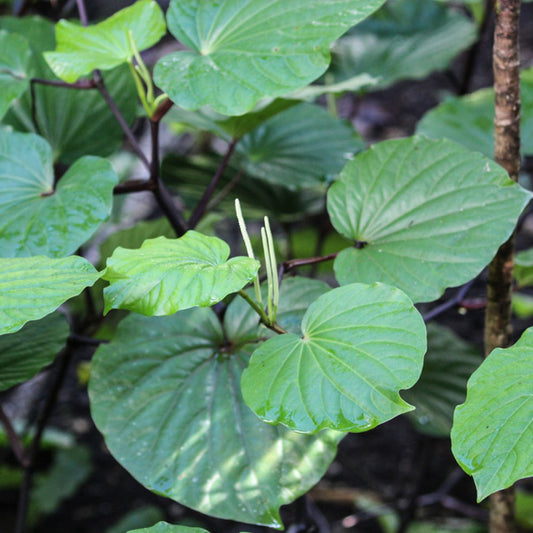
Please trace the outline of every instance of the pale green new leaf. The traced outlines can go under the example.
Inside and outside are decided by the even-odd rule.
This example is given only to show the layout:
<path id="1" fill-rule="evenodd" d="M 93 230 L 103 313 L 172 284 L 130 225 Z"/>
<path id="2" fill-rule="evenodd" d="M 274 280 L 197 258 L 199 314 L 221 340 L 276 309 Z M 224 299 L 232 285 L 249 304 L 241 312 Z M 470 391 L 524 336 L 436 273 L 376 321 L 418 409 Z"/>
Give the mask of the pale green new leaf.
<path id="1" fill-rule="evenodd" d="M 136 479 L 152 490 L 209 515 L 281 528 L 279 507 L 306 492 L 319 480 L 335 456 L 337 442 L 344 435 L 325 431 L 316 436 L 307 436 L 263 423 L 244 404 L 239 386 L 241 373 L 264 330 L 258 326 L 258 318 L 247 305 L 232 309 L 238 300 L 230 303 L 225 316 L 225 335 L 219 320 L 210 309 L 192 309 L 167 317 L 148 317 L 132 314 L 120 323 L 116 336 L 111 343 L 98 349 L 93 360 L 89 390 L 92 414 L 111 452 Z"/>
<path id="2" fill-rule="evenodd" d="M 260 98 L 280 96 L 305 86 L 322 74 L 330 62 L 329 45 L 349 28 L 364 19 L 383 4 L 383 0 L 275 0 L 267 2 L 260 0 L 246 0 L 239 2 L 221 2 L 217 0 L 172 0 L 166 16 L 170 33 L 191 50 L 176 52 L 163 57 L 156 66 L 154 73 L 156 81 L 175 103 L 187 109 L 195 109 L 207 105 L 221 113 L 229 115 L 240 115 L 250 110 Z"/>
<path id="3" fill-rule="evenodd" d="M 533 285 L 533 249 L 518 252 L 515 256 L 514 260 L 515 264 L 514 271 L 514 275 L 518 283 L 521 287 Z"/>
<path id="4" fill-rule="evenodd" d="M 60 20 L 56 26 L 56 37 L 57 43 L 56 50 L 52 52 L 46 52 L 44 56 L 51 68 L 57 76 L 67 82 L 72 83 L 76 81 L 81 77 L 89 74 L 95 69 L 107 70 L 129 61 L 133 58 L 134 52 L 130 43 L 130 31 L 137 50 L 141 51 L 157 43 L 166 32 L 166 26 L 162 10 L 154 0 L 138 0 L 134 4 L 119 11 L 107 19 L 95 25 L 84 27 L 66 20 Z"/>
<path id="5" fill-rule="evenodd" d="M 165 522 L 160 522 L 149 528 L 131 530 L 127 533 L 210 533 L 206 530 L 201 528 L 195 527 L 191 527 L 176 525 L 169 524 Z"/>
<path id="6" fill-rule="evenodd" d="M 262 419 L 270 423 L 281 423 L 294 430 L 310 433 L 326 428 L 344 431 L 363 432 L 413 408 L 399 396 L 399 391 L 413 386 L 420 375 L 426 346 L 426 338 L 423 320 L 406 295 L 397 289 L 380 284 L 369 285 L 353 284 L 331 290 L 318 298 L 308 309 L 303 318 L 301 329 L 303 336 L 288 333 L 271 338 L 255 350 L 242 378 L 242 392 L 247 405 Z"/>
<path id="7" fill-rule="evenodd" d="M 107 268 L 103 278 L 111 283 L 104 289 L 105 313 L 112 309 L 127 309 L 150 316 L 159 315 L 169 315 L 181 310 L 196 306 L 210 306 L 218 302 L 228 295 L 239 290 L 255 278 L 259 265 L 258 261 L 245 257 L 236 257 L 228 260 L 230 250 L 228 245 L 218 238 L 205 236 L 195 231 L 190 231 L 178 239 L 169 239 L 162 237 L 146 240 L 139 250 L 130 250 L 117 248 L 107 262 Z"/>
<path id="8" fill-rule="evenodd" d="M 513 347 L 505 349 L 497 348 L 491 353 L 471 377 L 468 383 L 466 402 L 456 409 L 451 433 L 453 454 L 464 471 L 473 476 L 477 489 L 478 502 L 497 491 L 508 487 L 521 478 L 533 476 L 533 328 L 528 328 Z"/>
<path id="9" fill-rule="evenodd" d="M 110 215 L 113 199 L 113 187 L 119 181 L 111 164 L 106 160 L 90 156 L 83 157 L 70 167 L 54 188 L 54 174 L 51 148 L 44 139 L 36 135 L 5 131 L 0 131 L 0 256 L 5 257 L 40 255 L 55 257 L 66 256 L 73 253 L 92 236 L 99 226 Z"/>
<path id="10" fill-rule="evenodd" d="M 17 332 L 26 322 L 39 319 L 51 313 L 68 299 L 79 294 L 84 288 L 93 285 L 100 276 L 91 264 L 81 257 L 73 256 L 65 258 L 53 259 L 42 256 L 23 258 L 0 258 L 0 334 Z"/>
<path id="11" fill-rule="evenodd" d="M 380 281 L 400 288 L 416 302 L 431 301 L 439 297 L 445 288 L 462 284 L 476 276 L 490 261 L 498 248 L 510 235 L 522 210 L 531 198 L 531 194 L 512 182 L 502 168 L 479 153 L 471 152 L 448 140 L 434 140 L 416 137 L 382 142 L 356 157 L 346 165 L 337 182 L 333 184 L 328 193 L 328 212 L 335 228 L 357 245 L 340 252 L 333 265 L 339 284 Z"/>
<path id="12" fill-rule="evenodd" d="M 479 151 L 488 157 L 494 158 L 494 89 L 486 88 L 465 96 L 448 99 L 441 104 L 424 115 L 417 127 L 417 132 L 432 138 L 448 138 L 472 150 Z M 521 72 L 521 148 L 523 155 L 533 155 L 533 68 Z"/>
<path id="13" fill-rule="evenodd" d="M 333 47 L 332 72 L 336 80 L 350 80 L 362 74 L 366 74 L 376 79 L 378 88 L 387 87 L 400 80 L 424 78 L 433 71 L 446 69 L 456 55 L 470 46 L 477 38 L 475 24 L 456 11 L 451 10 L 431 0 L 391 0 L 371 17 L 336 42 Z"/>
<path id="14" fill-rule="evenodd" d="M 6 31 L 0 29 L 0 121 L 13 100 L 17 99 L 26 89 L 29 85 L 29 81 L 27 73 L 31 52 L 27 40 L 20 35 L 7 33 Z"/>
<path id="15" fill-rule="evenodd" d="M 467 380 L 480 364 L 482 360 L 480 352 L 457 336 L 451 330 L 433 323 L 427 325 L 428 343 L 428 352 L 425 358 L 424 365 L 420 379 L 413 387 L 402 394 L 405 400 L 414 405 L 415 410 L 408 413 L 408 417 L 412 420 L 419 431 L 432 436 L 443 437 L 448 437 L 452 426 L 454 408 L 465 400 Z"/>
<path id="16" fill-rule="evenodd" d="M 43 367 L 51 363 L 60 350 L 64 347 L 69 332 L 69 328 L 65 318 L 61 313 L 56 312 L 38 321 L 26 324 L 23 329 L 15 333 L 0 336 L 0 390 L 5 390 L 13 386 L 28 380 L 38 373 Z"/>

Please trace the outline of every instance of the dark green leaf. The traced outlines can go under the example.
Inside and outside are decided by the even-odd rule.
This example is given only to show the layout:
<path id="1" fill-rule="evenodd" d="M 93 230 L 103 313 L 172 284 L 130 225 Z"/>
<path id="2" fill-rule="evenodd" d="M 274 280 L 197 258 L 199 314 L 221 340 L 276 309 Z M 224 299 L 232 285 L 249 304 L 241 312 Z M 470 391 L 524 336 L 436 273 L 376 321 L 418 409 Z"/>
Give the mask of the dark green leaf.
<path id="1" fill-rule="evenodd" d="M 532 385 L 533 367 L 533 328 L 528 328 L 514 346 L 506 349 L 496 348 L 491 353 L 474 373 L 468 382 L 466 402 L 456 409 L 451 433 L 453 454 L 464 471 L 473 476 L 477 489 L 478 501 L 499 490 L 509 487 L 519 479 L 533 475 L 533 389 Z"/>
<path id="2" fill-rule="evenodd" d="M 334 265 L 336 276 L 340 283 L 381 281 L 400 288 L 416 302 L 430 301 L 439 297 L 446 287 L 459 285 L 473 278 L 489 263 L 501 243 L 509 237 L 522 210 L 530 199 L 531 194 L 512 182 L 502 168 L 480 154 L 471 152 L 448 140 L 434 141 L 421 136 L 406 139 L 387 141 L 377 144 L 348 163 L 328 192 L 328 211 L 334 227 L 345 236 L 359 242 L 358 246 L 344 250 L 338 255 Z"/>
<path id="3" fill-rule="evenodd" d="M 243 396 L 248 406 L 262 419 L 271 423 L 281 423 L 296 431 L 315 432 L 325 428 L 358 432 L 365 431 L 413 408 L 399 397 L 399 390 L 412 387 L 421 373 L 426 344 L 425 328 L 422 319 L 406 295 L 397 289 L 380 284 L 369 285 L 353 284 L 332 290 L 318 298 L 306 311 L 301 325 L 302 337 L 289 333 L 271 338 L 255 350 L 242 378 Z"/>
<path id="4" fill-rule="evenodd" d="M 383 88 L 391 85 L 399 80 L 424 78 L 433 71 L 446 69 L 456 55 L 470 46 L 476 38 L 476 26 L 462 15 L 430 0 L 391 0 L 370 18 L 358 26 L 334 45 L 332 72 L 337 80 L 349 80 L 362 74 L 367 74 L 376 79 L 378 87 Z"/>
<path id="5" fill-rule="evenodd" d="M 255 278 L 259 266 L 258 262 L 247 257 L 236 257 L 228 260 L 230 250 L 228 245 L 218 238 L 205 236 L 195 231 L 189 231 L 182 238 L 172 240 L 162 237 L 145 241 L 140 249 L 130 251 L 119 247 L 107 261 L 107 268 L 103 278 L 111 283 L 104 291 L 106 313 L 111 309 L 127 309 L 150 316 L 172 314 L 180 310 L 196 306 L 209 306 L 215 304 L 229 294 L 238 291 Z"/>
<path id="6" fill-rule="evenodd" d="M 15 333 L 0 336 L 0 390 L 4 390 L 30 379 L 35 375 L 45 366 L 51 363 L 60 350 L 64 347 L 70 329 L 62 313 L 54 313 L 38 321 L 26 324 L 23 329 Z"/>
<path id="7" fill-rule="evenodd" d="M 141 529 L 131 530 L 127 533 L 210 533 L 206 530 L 201 528 L 175 525 L 172 525 L 165 522 L 160 522 L 152 527 Z"/>
<path id="8" fill-rule="evenodd" d="M 251 110 L 259 98 L 280 96 L 305 86 L 323 73 L 330 60 L 329 45 L 350 27 L 358 23 L 383 4 L 383 0 L 276 0 L 266 3 L 262 0 L 252 0 L 236 3 L 213 0 L 194 0 L 185 4 L 177 0 L 171 0 L 167 18 L 169 31 L 190 50 L 176 52 L 163 57 L 156 66 L 154 74 L 156 82 L 179 106 L 193 110 L 208 104 L 218 112 L 230 115 L 239 115 Z"/>
<path id="9" fill-rule="evenodd" d="M 154 505 L 149 505 L 138 508 L 135 508 L 127 513 L 115 524 L 110 528 L 105 531 L 105 533 L 123 533 L 130 530 L 150 526 L 150 525 L 160 521 L 164 518 L 164 514 L 162 510 Z"/>
<path id="10" fill-rule="evenodd" d="M 56 34 L 57 46 L 55 52 L 46 52 L 44 56 L 55 74 L 66 82 L 73 83 L 81 77 L 89 74 L 95 69 L 107 70 L 129 61 L 133 58 L 134 52 L 130 43 L 130 31 L 137 50 L 141 51 L 157 43 L 166 32 L 166 26 L 163 13 L 155 0 L 138 0 L 134 4 L 119 11 L 107 19 L 95 25 L 84 27 L 66 20 L 60 20 L 56 26 Z"/>
<path id="11" fill-rule="evenodd" d="M 466 388 L 467 380 L 480 364 L 482 360 L 480 352 L 471 345 L 457 337 L 451 330 L 435 324 L 429 324 L 427 328 L 428 338 L 428 352 L 425 358 L 423 370 L 420 378 L 413 388 L 404 392 L 402 397 L 417 408 L 408 414 L 420 431 L 433 436 L 448 437 L 452 426 L 454 408 L 465 400 L 466 394 Z"/>
<path id="12" fill-rule="evenodd" d="M 113 187 L 119 180 L 110 163 L 103 159 L 87 156 L 78 160 L 59 181 L 54 190 L 54 174 L 51 148 L 47 142 L 38 135 L 4 131 L 0 131 L 0 237 L 0 256 L 7 257 L 37 255 L 41 254 L 56 257 L 66 256 L 74 252 L 92 236 L 99 226 L 110 215 L 113 198 Z"/>
<path id="13" fill-rule="evenodd" d="M 80 293 L 84 288 L 92 285 L 100 277 L 100 273 L 96 272 L 93 266 L 81 257 L 70 257 L 58 259 L 52 259 L 42 256 L 24 258 L 0 258 L 0 335 L 17 331 L 27 322 L 40 319 L 52 312 L 68 299 Z"/>

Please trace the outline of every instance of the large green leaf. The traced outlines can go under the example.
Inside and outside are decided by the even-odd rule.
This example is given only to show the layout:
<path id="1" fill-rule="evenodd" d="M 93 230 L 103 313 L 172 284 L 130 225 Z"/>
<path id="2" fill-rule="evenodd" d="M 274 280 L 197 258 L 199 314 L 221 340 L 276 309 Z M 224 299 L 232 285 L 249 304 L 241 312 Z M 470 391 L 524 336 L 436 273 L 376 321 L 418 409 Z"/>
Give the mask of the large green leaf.
<path id="1" fill-rule="evenodd" d="M 494 92 L 493 88 L 486 88 L 462 97 L 450 98 L 436 108 L 427 113 L 417 125 L 417 132 L 432 138 L 447 138 L 459 143 L 472 150 L 479 151 L 492 159 L 494 152 Z M 523 155 L 533 155 L 533 68 L 521 72 L 522 81 L 521 86 L 522 114 L 521 112 L 521 138 Z"/>
<path id="2" fill-rule="evenodd" d="M 474 373 L 468 383 L 466 402 L 456 409 L 451 435 L 452 441 L 452 451 L 456 459 L 465 472 L 473 476 L 477 489 L 478 501 L 495 492 L 510 486 L 519 479 L 533 475 L 533 328 L 528 328 L 514 346 L 506 349 L 496 348 Z"/>
<path id="3" fill-rule="evenodd" d="M 251 176 L 293 189 L 321 184 L 328 178 L 332 179 L 342 168 L 350 156 L 364 148 L 363 142 L 350 125 L 332 117 L 323 109 L 311 104 L 300 104 L 274 116 L 242 138 L 235 151 L 241 156 L 240 163 L 242 167 Z"/>
<path id="4" fill-rule="evenodd" d="M 191 0 L 187 2 L 172 0 L 166 16 L 170 32 L 190 50 L 176 52 L 163 57 L 156 66 L 154 72 L 156 83 L 179 105 L 187 109 L 196 109 L 206 104 L 226 115 L 240 115 L 250 110 L 260 98 L 279 96 L 305 86 L 324 72 L 330 60 L 329 45 L 349 28 L 364 19 L 383 4 L 383 0 L 275 0 L 268 2 L 261 0 L 246 0 L 239 2 L 221 2 L 217 0 Z"/>
<path id="5" fill-rule="evenodd" d="M 134 4 L 119 11 L 107 19 L 95 25 L 84 27 L 66 20 L 60 20 L 56 26 L 56 34 L 57 46 L 55 51 L 45 53 L 44 57 L 56 75 L 65 81 L 71 83 L 77 81 L 81 77 L 89 74 L 95 69 L 107 70 L 129 61 L 133 58 L 134 52 L 130 43 L 130 32 L 137 49 L 141 51 L 157 43 L 166 32 L 166 26 L 162 10 L 154 0 L 138 0 Z"/>
<path id="6" fill-rule="evenodd" d="M 166 318 L 130 315 L 120 323 L 116 337 L 110 344 L 99 348 L 93 360 L 89 390 L 93 416 L 111 452 L 131 474 L 150 489 L 204 513 L 224 518 L 280 527 L 279 506 L 288 503 L 306 491 L 319 480 L 334 457 L 340 433 L 324 432 L 316 436 L 308 436 L 264 424 L 244 405 L 239 386 L 241 373 L 247 363 L 250 352 L 264 333 L 259 329 L 257 316 L 238 300 L 228 307 L 225 318 L 225 336 L 218 318 L 210 309 L 191 309 Z"/>
<path id="7" fill-rule="evenodd" d="M 420 431 L 433 436 L 448 437 L 452 426 L 453 414 L 455 407 L 464 401 L 466 394 L 466 385 L 468 379 L 481 362 L 481 354 L 471 345 L 467 343 L 457 336 L 450 330 L 436 324 L 429 324 L 427 328 L 428 338 L 428 352 L 425 358 L 423 370 L 419 381 L 410 389 L 402 393 L 405 400 L 415 406 L 415 410 L 408 413 L 409 417 Z"/>
<path id="8" fill-rule="evenodd" d="M 64 346 L 69 332 L 69 328 L 64 316 L 58 312 L 50 315 L 38 321 L 26 324 L 23 329 L 15 333 L 0 336 L 0 390 L 5 390 L 29 379 L 38 373 L 40 369 L 52 362 L 57 354 Z"/>
<path id="9" fill-rule="evenodd" d="M 37 255 L 43 254 L 53 257 L 65 256 L 74 252 L 91 237 L 98 227 L 110 215 L 113 198 L 113 187 L 119 181 L 111 164 L 106 160 L 90 156 L 83 157 L 70 167 L 54 188 L 54 174 L 51 148 L 45 140 L 34 134 L 0 131 L 0 256 L 7 257 Z"/>
<path id="10" fill-rule="evenodd" d="M 32 119 L 32 108 L 30 90 L 26 91 L 21 99 L 14 102 L 4 121 L 19 131 L 41 133 L 52 145 L 55 160 L 70 164 L 83 155 L 108 156 L 120 147 L 123 135 L 122 130 L 106 103 L 97 90 L 74 90 L 36 84 L 34 88 L 36 129 Z M 32 64 L 30 72 L 34 77 L 57 80 L 42 57 L 43 51 L 53 49 L 55 45 L 53 25 L 47 20 L 35 17 L 15 18 L 5 17 L 0 19 L 0 27 L 27 38 L 33 51 Z M 137 109 L 137 99 L 135 85 L 126 65 L 104 74 L 104 80 L 110 93 L 127 122 L 131 123 L 135 117 Z"/>
<path id="11" fill-rule="evenodd" d="M 130 250 L 117 248 L 107 262 L 107 268 L 103 278 L 111 282 L 104 292 L 106 312 L 112 309 L 127 309 L 150 316 L 172 314 L 180 310 L 196 306 L 209 306 L 215 304 L 229 294 L 238 291 L 255 278 L 259 265 L 258 261 L 245 257 L 236 257 L 228 260 L 230 250 L 228 245 L 218 238 L 205 236 L 195 231 L 190 231 L 178 239 L 169 239 L 162 237 L 146 240 L 139 250 Z"/>
<path id="12" fill-rule="evenodd" d="M 165 522 L 160 522 L 149 528 L 138 529 L 134 530 L 131 530 L 127 533 L 210 533 L 206 530 L 201 528 L 195 527 L 191 527 L 175 525 L 172 525 Z"/>
<path id="13" fill-rule="evenodd" d="M 0 121 L 9 107 L 12 101 L 19 97 L 27 88 L 29 83 L 27 73 L 31 52 L 27 40 L 21 36 L 16 34 L 10 34 L 3 30 L 0 30 Z"/>
<path id="14" fill-rule="evenodd" d="M 336 183 L 332 185 L 328 194 L 328 212 L 336 230 L 356 242 L 356 246 L 342 251 L 335 260 L 334 268 L 339 283 L 380 281 L 400 288 L 416 302 L 431 301 L 439 297 L 446 287 L 460 285 L 477 275 L 490 261 L 500 244 L 510 236 L 520 213 L 532 195 L 512 182 L 503 169 L 479 153 L 470 152 L 449 140 L 431 140 L 421 136 L 379 143 L 347 164 Z"/>
<path id="15" fill-rule="evenodd" d="M 391 0 L 370 18 L 358 26 L 334 45 L 332 71 L 337 80 L 348 80 L 365 73 L 377 79 L 377 87 L 383 88 L 403 79 L 423 78 L 436 70 L 446 69 L 456 55 L 470 46 L 476 38 L 476 26 L 462 15 L 430 0 Z"/>
<path id="16" fill-rule="evenodd" d="M 242 388 L 245 401 L 260 418 L 271 423 L 281 423 L 292 429 L 304 432 L 315 432 L 325 428 L 358 432 L 365 431 L 413 408 L 398 395 L 399 390 L 412 387 L 421 373 L 426 344 L 425 328 L 422 319 L 406 295 L 397 289 L 380 284 L 369 285 L 351 284 L 331 291 L 319 297 L 308 309 L 304 316 L 301 327 L 302 337 L 289 333 L 271 338 L 255 350 L 242 378 Z"/>
<path id="17" fill-rule="evenodd" d="M 53 259 L 42 256 L 23 258 L 0 258 L 0 334 L 17 332 L 26 322 L 39 319 L 51 313 L 68 299 L 80 293 L 84 288 L 92 285 L 101 276 L 91 264 L 81 257 L 72 256 L 67 258 Z"/>

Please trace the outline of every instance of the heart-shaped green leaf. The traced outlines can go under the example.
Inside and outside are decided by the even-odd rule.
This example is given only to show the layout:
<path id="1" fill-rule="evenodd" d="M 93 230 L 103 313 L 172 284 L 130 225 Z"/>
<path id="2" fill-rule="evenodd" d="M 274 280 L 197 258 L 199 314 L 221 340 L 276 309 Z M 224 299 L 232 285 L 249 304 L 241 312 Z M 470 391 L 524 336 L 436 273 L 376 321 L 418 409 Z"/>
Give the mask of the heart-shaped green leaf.
<path id="1" fill-rule="evenodd" d="M 100 276 L 91 264 L 81 257 L 72 256 L 67 258 L 53 259 L 42 256 L 23 258 L 0 258 L 0 334 L 17 332 L 26 322 L 39 319 L 51 313 L 68 299 L 79 294 L 86 287 L 93 285 Z"/>
<path id="2" fill-rule="evenodd" d="M 53 147 L 54 159 L 70 165 L 84 155 L 108 156 L 119 148 L 123 137 L 122 129 L 100 94 L 97 90 L 78 90 L 34 84 L 34 106 L 29 89 L 25 92 L 21 99 L 15 101 L 6 115 L 4 122 L 23 132 L 41 133 Z M 52 80 L 57 80 L 44 59 L 42 53 L 55 47 L 54 26 L 47 20 L 36 17 L 13 18 L 4 16 L 0 21 L 0 27 L 12 33 L 21 35 L 28 39 L 33 52 L 30 72 L 32 76 Z M 128 71 L 128 67 L 125 65 L 104 74 L 103 78 L 107 88 L 128 124 L 135 118 L 137 109 L 137 95 L 134 81 Z M 33 125 L 33 109 L 38 130 Z M 59 108 L 57 102 L 62 102 Z"/>
<path id="3" fill-rule="evenodd" d="M 325 428 L 358 432 L 365 431 L 413 408 L 398 395 L 399 390 L 411 387 L 417 380 L 421 372 L 426 345 L 425 328 L 421 317 L 405 294 L 397 289 L 380 284 L 369 285 L 352 284 L 332 290 L 318 298 L 308 309 L 303 319 L 301 327 L 303 338 L 291 333 L 272 337 L 255 350 L 242 378 L 243 396 L 248 406 L 262 419 L 271 423 L 281 423 L 292 429 L 304 432 L 315 432 Z"/>
<path id="4" fill-rule="evenodd" d="M 191 527 L 175 525 L 172 525 L 165 522 L 160 522 L 151 527 L 139 529 L 131 530 L 127 533 L 210 533 L 206 530 L 201 528 L 195 527 Z"/>
<path id="5" fill-rule="evenodd" d="M 170 33 L 191 50 L 176 52 L 163 57 L 156 66 L 154 73 L 156 82 L 179 106 L 194 110 L 207 104 L 220 113 L 231 115 L 240 115 L 250 110 L 260 98 L 280 96 L 305 86 L 323 73 L 330 62 L 329 45 L 349 28 L 364 19 L 383 4 L 383 0 L 275 0 L 267 2 L 260 0 L 246 0 L 238 3 L 213 0 L 192 0 L 185 3 L 179 0 L 172 0 L 166 16 Z"/>
<path id="6" fill-rule="evenodd" d="M 258 261 L 245 257 L 236 257 L 228 260 L 230 250 L 228 245 L 218 238 L 205 236 L 195 231 L 190 231 L 178 239 L 168 239 L 164 237 L 146 240 L 139 250 L 130 250 L 118 248 L 107 261 L 107 268 L 103 278 L 111 283 L 104 291 L 105 303 L 105 313 L 111 309 L 127 309 L 150 316 L 172 314 L 180 310 L 196 306 L 210 306 L 218 302 L 228 295 L 239 290 L 255 278 L 259 265 Z"/>
<path id="7" fill-rule="evenodd" d="M 478 501 L 499 490 L 509 487 L 519 479 L 533 475 L 533 328 L 528 328 L 514 346 L 506 349 L 495 349 L 474 373 L 468 382 L 466 402 L 456 409 L 451 433 L 453 454 L 464 471 L 473 476 L 477 489 Z"/>
<path id="8" fill-rule="evenodd" d="M 69 328 L 64 316 L 58 312 L 50 315 L 38 321 L 26 324 L 23 329 L 15 333 L 0 336 L 0 390 L 5 390 L 29 379 L 38 373 L 40 369 L 52 362 L 57 354 L 64 346 L 69 332 Z"/>
<path id="9" fill-rule="evenodd" d="M 333 51 L 332 72 L 337 80 L 350 80 L 362 74 L 366 74 L 376 79 L 378 87 L 383 88 L 403 79 L 424 78 L 433 71 L 446 69 L 456 55 L 470 46 L 476 40 L 476 26 L 461 14 L 431 0 L 390 0 L 376 13 L 334 44 Z"/>
<path id="10" fill-rule="evenodd" d="M 482 360 L 479 351 L 454 334 L 453 331 L 436 324 L 429 324 L 427 328 L 428 338 L 428 352 L 425 358 L 423 370 L 420 378 L 413 388 L 406 391 L 402 394 L 405 400 L 415 406 L 415 410 L 408 413 L 409 418 L 413 421 L 418 430 L 431 436 L 448 437 L 452 426 L 453 413 L 456 406 L 464 401 L 466 394 L 466 388 L 467 380 L 480 364 Z"/>
<path id="11" fill-rule="evenodd" d="M 232 310 L 237 300 L 229 305 L 225 318 L 225 335 L 219 320 L 210 309 L 192 309 L 167 317 L 147 317 L 132 314 L 120 323 L 116 336 L 111 343 L 98 349 L 93 360 L 89 392 L 94 420 L 104 435 L 110 451 L 133 476 L 150 489 L 204 513 L 225 518 L 281 528 L 278 506 L 288 503 L 307 491 L 322 476 L 334 457 L 340 433 L 324 432 L 316 436 L 308 436 L 264 424 L 244 405 L 239 386 L 241 373 L 262 334 L 257 317 L 247 306 Z"/>
<path id="12" fill-rule="evenodd" d="M 51 68 L 57 76 L 67 82 L 72 83 L 76 81 L 81 77 L 89 74 L 95 69 L 107 70 L 129 61 L 133 58 L 134 54 L 130 41 L 130 32 L 135 44 L 136 48 L 141 51 L 157 43 L 166 32 L 166 26 L 162 10 L 154 0 L 138 0 L 134 4 L 119 11 L 107 19 L 95 25 L 84 27 L 74 23 L 64 20 L 59 21 L 56 26 L 56 34 L 57 46 L 55 52 L 46 52 L 44 56 Z"/>
<path id="13" fill-rule="evenodd" d="M 486 88 L 462 97 L 451 98 L 427 113 L 418 124 L 417 132 L 432 138 L 448 138 L 472 150 L 479 151 L 488 157 L 493 158 L 494 150 L 494 89 Z M 521 122 L 522 155 L 533 155 L 533 68 L 521 72 L 521 99 L 522 103 Z"/>
<path id="14" fill-rule="evenodd" d="M 341 251 L 333 266 L 339 283 L 380 281 L 400 288 L 416 302 L 431 301 L 439 297 L 447 287 L 460 285 L 473 278 L 488 264 L 498 248 L 512 233 L 519 215 L 531 197 L 530 193 L 512 182 L 501 167 L 479 153 L 471 152 L 448 140 L 438 141 L 420 137 L 381 142 L 346 165 L 337 182 L 333 184 L 328 193 L 328 212 L 336 230 L 356 242 L 354 247 Z"/>
<path id="15" fill-rule="evenodd" d="M 113 187 L 119 180 L 110 163 L 103 159 L 87 156 L 78 160 L 59 181 L 54 190 L 54 178 L 51 149 L 47 142 L 37 135 L 0 131 L 0 256 L 7 257 L 37 255 L 41 254 L 53 257 L 65 256 L 74 252 L 91 237 L 98 227 L 110 215 L 113 198 Z"/>
<path id="16" fill-rule="evenodd" d="M 31 55 L 30 47 L 26 39 L 19 35 L 7 33 L 6 31 L 0 29 L 0 121 L 13 101 L 17 98 L 25 91 L 29 84 L 27 71 Z"/>

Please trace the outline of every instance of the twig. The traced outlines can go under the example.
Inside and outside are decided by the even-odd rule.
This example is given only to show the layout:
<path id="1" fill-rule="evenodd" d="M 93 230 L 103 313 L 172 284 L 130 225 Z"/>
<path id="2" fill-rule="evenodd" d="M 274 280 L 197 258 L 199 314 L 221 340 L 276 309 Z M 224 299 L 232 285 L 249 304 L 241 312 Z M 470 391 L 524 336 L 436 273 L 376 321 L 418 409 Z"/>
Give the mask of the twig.
<path id="1" fill-rule="evenodd" d="M 97 88 L 97 85 L 94 79 L 83 79 L 78 81 L 74 83 L 69 83 L 59 80 L 53 80 L 41 78 L 31 78 L 29 83 L 33 83 L 51 86 L 69 89 L 88 90 Z"/>
<path id="2" fill-rule="evenodd" d="M 244 170 L 240 170 L 222 190 L 212 199 L 208 206 L 208 210 L 211 210 L 215 208 L 229 193 L 237 184 L 240 180 L 244 174 Z"/>
<path id="3" fill-rule="evenodd" d="M 188 226 L 192 229 L 194 229 L 204 214 L 211 198 L 227 166 L 236 146 L 238 139 L 232 139 L 229 145 L 225 155 L 211 182 L 205 191 L 202 197 L 195 208 L 188 222 Z"/>
<path id="4" fill-rule="evenodd" d="M 445 302 L 436 307 L 423 316 L 424 322 L 428 322 L 432 320 L 441 314 L 449 309 L 454 307 L 460 304 L 464 299 L 466 295 L 469 291 L 475 282 L 475 278 L 470 281 L 459 289 L 455 296 L 451 298 Z"/>
<path id="5" fill-rule="evenodd" d="M 154 114 L 153 115 L 150 120 L 153 122 L 160 122 L 161 120 L 172 107 L 173 106 L 173 102 L 168 98 L 166 98 L 158 107 Z"/>
<path id="6" fill-rule="evenodd" d="M 9 442 L 11 446 L 12 451 L 22 467 L 27 467 L 27 459 L 25 455 L 24 447 L 21 440 L 17 434 L 10 420 L 0 404 L 0 422 L 3 427 Z"/>
<path id="7" fill-rule="evenodd" d="M 88 20 L 87 13 L 84 0 L 76 0 L 77 5 L 79 14 L 80 21 L 83 26 L 87 26 L 88 24 Z"/>
<path id="8" fill-rule="evenodd" d="M 303 266 L 310 265 L 331 260 L 335 259 L 339 253 L 337 252 L 323 256 L 319 256 L 315 257 L 307 258 L 294 259 L 286 261 L 281 264 L 279 274 L 279 278 L 281 279 L 285 273 L 295 268 Z"/>
<path id="9" fill-rule="evenodd" d="M 116 185 L 113 190 L 113 194 L 117 195 L 131 193 L 136 192 L 151 191 L 155 191 L 155 184 L 148 179 L 131 179 Z"/>

